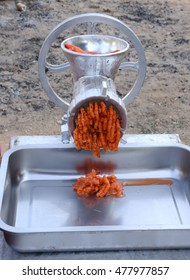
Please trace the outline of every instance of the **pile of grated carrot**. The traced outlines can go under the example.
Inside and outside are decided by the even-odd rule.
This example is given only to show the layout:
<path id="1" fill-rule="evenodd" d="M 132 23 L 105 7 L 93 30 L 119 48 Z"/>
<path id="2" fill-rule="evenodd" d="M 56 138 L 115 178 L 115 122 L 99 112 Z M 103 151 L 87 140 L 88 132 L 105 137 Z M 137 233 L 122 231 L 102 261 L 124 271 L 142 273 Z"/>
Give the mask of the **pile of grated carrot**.
<path id="1" fill-rule="evenodd" d="M 108 196 L 121 197 L 123 196 L 123 187 L 121 183 L 119 183 L 115 175 L 106 176 L 106 175 L 102 176 L 98 176 L 99 172 L 94 169 L 91 169 L 93 170 L 84 177 L 77 178 L 77 182 L 73 185 L 73 188 L 76 192 L 78 196 L 83 197 L 87 197 L 92 195 L 96 195 L 96 197 L 100 198 Z"/>
<path id="2" fill-rule="evenodd" d="M 104 102 L 95 102 L 97 101 L 88 103 L 87 108 L 81 108 L 75 120 L 75 128 L 73 134 L 74 141 L 77 149 L 92 150 L 95 156 L 100 157 L 100 148 L 103 148 L 105 152 L 109 151 L 117 151 L 121 135 L 121 127 L 117 112 L 112 105 L 106 106 Z"/>

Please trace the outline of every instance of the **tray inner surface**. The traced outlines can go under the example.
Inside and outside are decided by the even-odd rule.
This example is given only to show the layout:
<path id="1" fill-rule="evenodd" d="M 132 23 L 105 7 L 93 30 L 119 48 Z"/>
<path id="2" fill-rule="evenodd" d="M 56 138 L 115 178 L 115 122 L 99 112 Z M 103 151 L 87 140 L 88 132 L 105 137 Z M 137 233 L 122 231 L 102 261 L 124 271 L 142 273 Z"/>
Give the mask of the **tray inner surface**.
<path id="1" fill-rule="evenodd" d="M 63 181 L 30 181 L 22 183 L 18 196 L 16 211 L 15 227 L 34 227 L 38 228 L 43 227 L 81 226 L 114 225 L 152 225 L 156 224 L 169 225 L 171 224 L 190 223 L 190 215 L 182 217 L 181 210 L 190 214 L 189 203 L 186 199 L 182 188 L 180 191 L 180 183 L 174 179 L 174 183 L 171 187 L 166 185 L 144 186 L 139 186 L 125 187 L 125 198 L 106 198 L 100 199 L 92 198 L 84 199 L 78 198 L 72 189 L 72 181 L 68 182 L 64 187 Z M 177 199 L 175 197 L 175 192 L 179 193 Z M 180 209 L 180 205 L 183 200 L 183 205 Z"/>
<path id="2" fill-rule="evenodd" d="M 119 180 L 124 181 L 128 179 L 161 178 L 167 178 L 172 179 L 173 185 L 159 184 L 142 186 L 138 185 L 124 187 L 124 198 L 118 198 L 110 197 L 98 199 L 94 197 L 86 198 L 79 198 L 73 190 L 72 186 L 76 179 L 83 174 L 78 172 L 76 162 L 85 162 L 89 158 L 89 154 L 84 152 L 80 157 L 73 155 L 73 151 L 46 151 L 52 162 L 47 163 L 47 155 L 45 156 L 44 152 L 27 150 L 23 151 L 17 151 L 10 157 L 7 175 L 6 184 L 2 207 L 2 214 L 4 222 L 15 227 L 31 229 L 40 228 L 47 228 L 87 226 L 130 226 L 132 227 L 158 225 L 171 225 L 190 224 L 189 183 L 188 169 L 181 159 L 186 159 L 187 164 L 189 164 L 188 156 L 185 151 L 173 150 L 170 151 L 170 157 L 166 156 L 162 157 L 166 151 L 156 149 L 133 150 L 120 151 L 116 154 L 103 156 L 99 163 L 106 163 L 111 162 L 116 163 L 116 168 L 110 173 L 115 173 Z"/>

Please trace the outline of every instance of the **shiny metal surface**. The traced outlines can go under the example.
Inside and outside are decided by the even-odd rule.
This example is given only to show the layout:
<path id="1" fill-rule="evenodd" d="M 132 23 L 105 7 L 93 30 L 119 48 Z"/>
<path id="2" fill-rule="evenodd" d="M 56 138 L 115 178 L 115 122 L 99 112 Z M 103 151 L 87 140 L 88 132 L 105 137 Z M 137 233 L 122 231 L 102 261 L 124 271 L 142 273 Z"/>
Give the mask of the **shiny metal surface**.
<path id="1" fill-rule="evenodd" d="M 154 248 L 185 248 L 190 247 L 190 163 L 190 148 L 181 144 L 165 144 L 132 144 L 120 145 L 118 153 L 102 153 L 101 159 L 96 159 L 87 151 L 76 151 L 72 144 L 62 145 L 29 145 L 13 148 L 4 154 L 0 172 L 0 219 L 0 226 L 9 245 L 19 251 L 49 251 L 82 250 L 125 249 Z M 85 199 L 78 198 L 73 190 L 72 185 L 79 176 L 83 175 L 92 166 L 99 168 L 103 174 L 115 173 L 120 181 L 124 181 L 128 179 L 138 179 L 142 180 L 147 178 L 172 179 L 173 185 L 163 185 L 129 186 L 124 188 L 125 195 L 123 198 Z"/>
<path id="2" fill-rule="evenodd" d="M 95 76 L 102 76 L 114 79 L 117 71 L 120 65 L 123 58 L 124 58 L 129 47 L 129 44 L 125 41 L 119 38 L 113 36 L 101 35 L 82 35 L 71 37 L 63 41 L 61 44 L 62 49 L 70 64 L 73 75 L 74 82 L 80 78 L 86 76 L 90 77 Z M 87 52 L 95 52 L 98 54 L 81 53 L 72 51 L 64 46 L 68 44 L 74 45 L 78 47 Z"/>
<path id="3" fill-rule="evenodd" d="M 71 136 L 75 128 L 75 118 L 81 107 L 85 108 L 92 101 L 103 101 L 108 105 L 112 105 L 117 110 L 121 124 L 121 136 L 125 133 L 127 125 L 127 111 L 124 103 L 118 95 L 113 81 L 117 71 L 130 45 L 125 41 L 112 36 L 98 35 L 81 35 L 68 38 L 61 43 L 62 49 L 70 64 L 74 81 L 73 98 L 68 111 L 68 126 Z M 64 46 L 67 44 L 76 46 L 88 52 L 97 52 L 97 54 L 81 53 L 72 51 Z"/>

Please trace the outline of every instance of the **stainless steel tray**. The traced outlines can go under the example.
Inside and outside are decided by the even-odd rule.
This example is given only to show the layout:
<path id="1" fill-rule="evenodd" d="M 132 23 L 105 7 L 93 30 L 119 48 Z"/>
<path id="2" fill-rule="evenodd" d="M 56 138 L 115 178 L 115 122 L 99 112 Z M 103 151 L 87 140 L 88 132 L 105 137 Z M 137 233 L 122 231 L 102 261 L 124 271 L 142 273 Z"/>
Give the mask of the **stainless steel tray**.
<path id="1" fill-rule="evenodd" d="M 0 175 L 0 227 L 3 231 L 7 243 L 18 251 L 46 251 L 89 250 L 160 248 L 190 248 L 190 147 L 180 144 L 163 143 L 159 144 L 148 144 L 130 144 L 120 145 L 118 153 L 102 153 L 101 159 L 97 159 L 86 151 L 76 151 L 72 144 L 62 145 L 29 145 L 12 148 L 4 154 L 1 166 Z M 172 185 L 159 184 L 140 186 L 140 184 L 124 187 L 125 196 L 121 198 L 108 197 L 100 199 L 90 198 L 86 199 L 78 198 L 72 188 L 72 184 L 82 175 L 93 167 L 100 169 L 104 174 L 115 173 L 120 181 L 137 179 L 141 180 L 149 178 L 169 179 L 173 181 Z"/>

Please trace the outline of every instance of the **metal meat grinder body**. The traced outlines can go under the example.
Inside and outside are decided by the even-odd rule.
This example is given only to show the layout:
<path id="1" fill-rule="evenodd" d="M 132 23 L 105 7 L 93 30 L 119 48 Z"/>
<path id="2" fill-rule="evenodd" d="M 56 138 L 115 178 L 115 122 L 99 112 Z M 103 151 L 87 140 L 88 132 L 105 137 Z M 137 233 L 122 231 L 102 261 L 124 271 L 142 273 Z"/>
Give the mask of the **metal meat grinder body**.
<path id="1" fill-rule="evenodd" d="M 119 20 L 107 15 L 92 13 L 88 13 L 72 17 L 59 24 L 46 38 L 40 51 L 39 60 L 39 77 L 43 88 L 50 99 L 57 105 L 63 108 L 68 114 L 63 116 L 62 133 L 62 138 L 64 143 L 70 143 L 75 126 L 75 118 L 81 107 L 85 107 L 91 101 L 104 101 L 106 105 L 111 105 L 117 110 L 121 124 L 121 137 L 125 133 L 127 125 L 127 112 L 126 107 L 134 98 L 139 92 L 143 84 L 146 72 L 146 62 L 143 48 L 141 42 L 131 29 Z M 87 24 L 87 35 L 72 36 L 64 40 L 61 44 L 62 51 L 69 62 L 59 65 L 53 65 L 47 62 L 47 56 L 52 43 L 59 37 L 61 33 L 74 26 L 81 24 Z M 73 77 L 73 98 L 70 104 L 61 98 L 52 88 L 47 77 L 47 72 L 57 73 L 70 69 L 71 69 Z M 122 98 L 118 97 L 114 80 L 118 70 L 131 70 L 137 73 L 136 81 L 130 91 Z M 127 37 L 127 41 L 117 37 L 103 34 L 95 34 L 95 29 L 98 24 L 103 24 L 112 27 L 121 32 Z M 130 46 L 128 40 L 132 44 L 136 51 L 138 60 L 133 62 L 123 61 Z M 82 52 L 77 52 L 67 48 L 66 45 L 76 46 L 84 51 Z"/>

